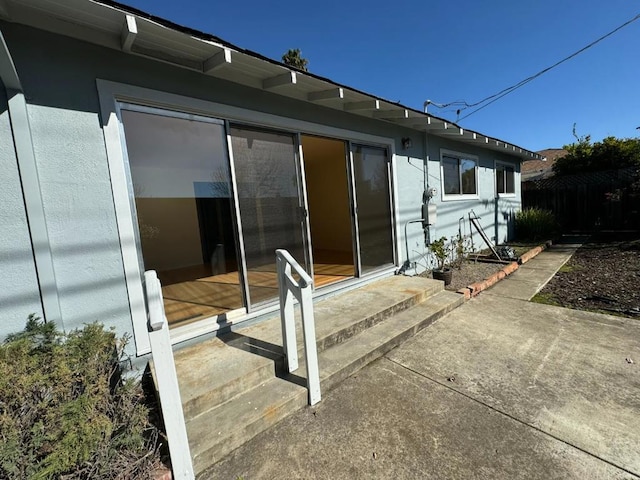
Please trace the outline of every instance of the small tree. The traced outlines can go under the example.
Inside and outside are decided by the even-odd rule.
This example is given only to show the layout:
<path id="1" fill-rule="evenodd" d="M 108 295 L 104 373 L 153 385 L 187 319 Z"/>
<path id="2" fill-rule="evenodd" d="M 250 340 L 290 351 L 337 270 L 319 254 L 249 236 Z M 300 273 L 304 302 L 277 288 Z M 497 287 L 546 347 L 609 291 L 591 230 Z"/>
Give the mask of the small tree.
<path id="1" fill-rule="evenodd" d="M 282 57 L 282 62 L 287 65 L 298 69 L 303 71 L 307 71 L 308 60 L 302 57 L 300 49 L 289 49 Z"/>
<path id="2" fill-rule="evenodd" d="M 553 170 L 556 175 L 567 175 L 632 167 L 640 168 L 640 138 L 631 138 L 621 139 L 614 137 L 607 137 L 599 142 L 592 143 L 590 135 L 577 136 L 575 123 L 572 131 L 577 142 L 562 147 L 569 152 L 563 157 L 559 158 L 553 166 Z"/>

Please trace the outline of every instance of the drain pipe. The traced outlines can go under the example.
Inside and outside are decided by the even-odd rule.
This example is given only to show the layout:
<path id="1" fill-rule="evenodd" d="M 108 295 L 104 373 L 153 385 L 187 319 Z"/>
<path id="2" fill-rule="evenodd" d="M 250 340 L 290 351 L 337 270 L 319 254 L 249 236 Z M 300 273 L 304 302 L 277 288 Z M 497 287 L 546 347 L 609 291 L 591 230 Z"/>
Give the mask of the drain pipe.
<path id="1" fill-rule="evenodd" d="M 406 250 L 407 258 L 402 266 L 398 271 L 398 275 L 399 274 L 407 275 L 406 271 L 412 268 L 413 263 L 410 259 L 409 245 L 408 234 L 408 228 L 409 224 L 416 223 L 421 223 L 425 224 L 426 220 L 422 218 L 419 219 L 415 219 L 405 222 L 404 230 L 405 236 L 405 246 Z"/>
<path id="2" fill-rule="evenodd" d="M 63 327 L 62 322 L 59 298 L 42 198 L 28 115 L 26 100 L 23 89 L 7 44 L 0 29 L 0 78 L 6 90 L 8 110 L 21 183 L 37 278 L 40 290 L 41 304 L 45 321 L 54 322 Z"/>
<path id="3" fill-rule="evenodd" d="M 425 143 L 424 162 L 423 199 L 423 210 L 422 214 L 425 219 L 428 217 L 428 212 L 425 212 L 425 209 L 428 209 L 428 205 L 432 198 L 431 190 L 429 187 L 429 163 L 430 159 L 429 148 L 429 137 L 427 128 L 425 127 L 424 145 Z M 425 246 L 427 246 L 431 243 L 430 236 L 430 229 L 431 225 L 425 221 L 423 226 L 425 242 Z M 428 115 L 428 105 L 432 103 L 429 99 L 424 102 L 424 111 L 425 115 Z"/>
<path id="4" fill-rule="evenodd" d="M 412 267 L 413 263 L 410 258 L 408 234 L 408 226 L 413 223 L 422 223 L 424 234 L 425 249 L 431 243 L 430 238 L 430 229 L 431 225 L 427 219 L 429 216 L 429 210 L 428 206 L 433 196 L 432 189 L 429 188 L 429 182 L 428 166 L 430 158 L 429 153 L 429 142 L 428 133 L 425 127 L 423 166 L 423 182 L 422 207 L 422 218 L 407 221 L 404 228 L 405 234 L 405 245 L 407 258 L 402 267 L 398 270 L 398 274 L 405 274 Z M 424 114 L 428 114 L 427 110 L 431 100 L 424 101 Z"/>

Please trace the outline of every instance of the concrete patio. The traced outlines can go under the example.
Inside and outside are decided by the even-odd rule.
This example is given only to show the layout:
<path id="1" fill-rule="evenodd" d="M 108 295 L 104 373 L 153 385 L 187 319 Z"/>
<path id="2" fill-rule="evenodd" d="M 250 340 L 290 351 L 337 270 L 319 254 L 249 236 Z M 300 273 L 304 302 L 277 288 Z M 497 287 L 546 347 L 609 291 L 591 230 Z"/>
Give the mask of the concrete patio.
<path id="1" fill-rule="evenodd" d="M 315 408 L 305 408 L 249 441 L 206 472 L 201 478 L 221 479 L 304 478 L 428 478 L 625 479 L 640 478 L 640 323 L 633 320 L 560 308 L 526 302 L 570 256 L 576 245 L 551 247 L 514 274 L 457 309 L 338 386 Z"/>

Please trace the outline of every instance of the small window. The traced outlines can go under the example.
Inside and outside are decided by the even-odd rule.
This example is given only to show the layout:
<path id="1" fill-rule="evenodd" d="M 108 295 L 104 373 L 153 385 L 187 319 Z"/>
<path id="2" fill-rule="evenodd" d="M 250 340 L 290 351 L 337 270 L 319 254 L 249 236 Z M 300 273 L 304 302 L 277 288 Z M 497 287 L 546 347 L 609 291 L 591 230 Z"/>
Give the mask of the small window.
<path id="1" fill-rule="evenodd" d="M 469 156 L 450 152 L 443 152 L 441 165 L 442 167 L 442 179 L 444 196 L 463 195 L 477 195 L 477 159 Z"/>
<path id="2" fill-rule="evenodd" d="M 496 173 L 496 194 L 515 194 L 515 171 L 513 166 L 499 163 L 496 163 L 495 171 Z"/>

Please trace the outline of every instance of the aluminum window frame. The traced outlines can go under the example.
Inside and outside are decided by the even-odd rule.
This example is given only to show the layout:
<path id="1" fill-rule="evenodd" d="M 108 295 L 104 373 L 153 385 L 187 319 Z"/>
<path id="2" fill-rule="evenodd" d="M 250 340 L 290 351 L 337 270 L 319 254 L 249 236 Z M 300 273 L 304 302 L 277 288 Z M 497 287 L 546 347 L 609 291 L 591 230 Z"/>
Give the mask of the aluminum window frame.
<path id="1" fill-rule="evenodd" d="M 480 197 L 479 169 L 480 165 L 479 157 L 476 155 L 445 149 L 440 149 L 440 184 L 442 195 L 442 201 L 449 201 L 462 200 L 479 199 Z M 458 159 L 458 178 L 460 190 L 462 193 L 462 173 L 460 167 L 460 161 L 464 160 L 473 161 L 475 164 L 474 170 L 475 186 L 475 193 L 471 194 L 459 193 L 453 194 L 451 193 L 447 194 L 445 190 L 444 165 L 444 157 Z"/>
<path id="2" fill-rule="evenodd" d="M 495 160 L 494 163 L 494 190 L 496 198 L 515 198 L 517 194 L 516 175 L 517 172 L 516 165 L 507 161 Z M 505 192 L 498 192 L 498 171 L 499 167 L 504 167 L 508 168 L 512 170 L 513 178 L 513 192 L 507 192 L 506 189 L 507 184 L 506 180 L 506 176 L 503 177 Z"/>

